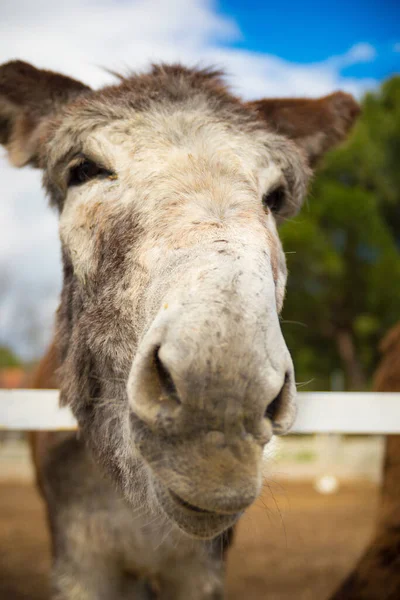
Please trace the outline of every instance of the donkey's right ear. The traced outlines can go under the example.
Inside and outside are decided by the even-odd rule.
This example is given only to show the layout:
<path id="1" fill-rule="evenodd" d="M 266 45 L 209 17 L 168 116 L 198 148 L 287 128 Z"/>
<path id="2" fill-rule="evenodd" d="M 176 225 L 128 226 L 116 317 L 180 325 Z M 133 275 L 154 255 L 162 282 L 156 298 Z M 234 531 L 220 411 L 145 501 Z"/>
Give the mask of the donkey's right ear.
<path id="1" fill-rule="evenodd" d="M 27 63 L 20 61 L 13 61 L 0 66 L 0 143 L 6 147 L 10 161 L 14 166 L 21 167 L 27 165 L 39 167 L 40 145 L 46 131 L 46 127 L 49 120 L 62 106 L 73 100 L 79 95 L 90 92 L 90 88 L 80 82 L 63 75 L 44 70 L 40 70 Z"/>

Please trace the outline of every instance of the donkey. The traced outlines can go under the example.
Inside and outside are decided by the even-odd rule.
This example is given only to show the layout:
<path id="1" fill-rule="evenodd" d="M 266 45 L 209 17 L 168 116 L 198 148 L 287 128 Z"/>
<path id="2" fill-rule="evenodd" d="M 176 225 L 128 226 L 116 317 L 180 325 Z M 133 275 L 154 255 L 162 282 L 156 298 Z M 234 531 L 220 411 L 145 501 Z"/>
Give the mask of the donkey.
<path id="1" fill-rule="evenodd" d="M 299 211 L 313 167 L 324 152 L 345 138 L 360 109 L 352 97 L 341 91 L 317 100 L 297 99 L 262 100 L 246 103 L 229 92 L 220 72 L 163 65 L 153 66 L 149 72 L 119 78 L 119 84 L 96 91 L 67 77 L 17 61 L 0 66 L 0 138 L 13 165 L 43 168 L 43 180 L 52 206 L 58 210 L 64 280 L 56 322 L 55 341 L 39 371 L 35 385 L 41 387 L 59 386 L 62 405 L 70 405 L 79 425 L 79 436 L 62 433 L 35 436 L 34 450 L 40 486 L 47 504 L 53 544 L 52 594 L 56 600 L 103 600 L 159 597 L 164 600 L 216 600 L 223 597 L 223 555 L 235 523 L 261 490 L 263 449 L 273 435 L 288 432 L 295 415 L 295 386 L 293 366 L 278 323 L 288 274 L 276 225 Z"/>
<path id="2" fill-rule="evenodd" d="M 400 596 L 400 435 L 387 435 L 386 440 L 386 448 L 383 473 L 382 493 L 378 510 L 378 520 L 375 535 L 357 564 L 330 600 L 397 600 Z M 383 355 L 374 377 L 374 390 L 382 392 L 400 392 L 400 322 L 385 335 L 380 345 L 380 349 Z"/>

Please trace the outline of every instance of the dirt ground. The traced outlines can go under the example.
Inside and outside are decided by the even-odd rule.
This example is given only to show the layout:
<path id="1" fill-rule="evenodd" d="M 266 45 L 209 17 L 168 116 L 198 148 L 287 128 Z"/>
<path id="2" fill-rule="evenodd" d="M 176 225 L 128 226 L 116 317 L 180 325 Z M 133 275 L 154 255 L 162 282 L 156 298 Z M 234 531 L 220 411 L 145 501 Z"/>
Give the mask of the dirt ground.
<path id="1" fill-rule="evenodd" d="M 242 519 L 236 540 L 228 560 L 227 600 L 326 600 L 355 562 L 371 536 L 377 502 L 377 487 L 370 483 L 363 483 L 343 485 L 337 494 L 326 496 L 318 494 L 309 483 L 275 483 L 265 486 L 264 494 Z M 30 484 L 0 484 L 0 600 L 46 600 L 48 596 L 46 582 L 49 565 L 49 542 L 42 503 L 34 488 Z"/>

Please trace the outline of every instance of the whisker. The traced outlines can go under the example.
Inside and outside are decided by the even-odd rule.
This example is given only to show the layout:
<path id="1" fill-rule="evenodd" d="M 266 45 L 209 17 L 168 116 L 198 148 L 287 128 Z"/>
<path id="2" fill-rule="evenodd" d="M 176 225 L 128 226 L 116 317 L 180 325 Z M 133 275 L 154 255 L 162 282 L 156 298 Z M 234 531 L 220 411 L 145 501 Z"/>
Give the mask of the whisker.
<path id="1" fill-rule="evenodd" d="M 315 378 L 311 378 L 310 380 L 303 382 L 297 382 L 295 383 L 296 387 L 302 387 L 310 384 L 315 381 Z"/>
<path id="2" fill-rule="evenodd" d="M 284 533 L 286 550 L 288 550 L 288 543 L 286 526 L 284 521 L 283 516 L 276 499 L 274 494 L 273 493 L 271 488 L 267 481 L 266 482 L 267 486 L 269 490 L 278 513 L 280 518 L 281 523 Z"/>
<path id="3" fill-rule="evenodd" d="M 308 328 L 308 325 L 302 322 L 290 320 L 286 320 L 282 318 L 280 318 L 281 323 L 286 324 L 293 324 L 301 326 L 305 328 Z"/>
<path id="4" fill-rule="evenodd" d="M 108 383 L 116 383 L 114 382 L 125 383 L 126 385 L 127 379 L 121 378 L 115 378 L 115 377 L 111 379 L 102 377 L 100 377 L 97 375 L 93 374 L 89 374 L 89 376 L 87 376 L 91 379 L 94 379 Z"/>
<path id="5" fill-rule="evenodd" d="M 164 542 L 170 535 L 173 530 L 173 524 L 166 532 L 159 543 L 154 549 L 155 552 Z"/>

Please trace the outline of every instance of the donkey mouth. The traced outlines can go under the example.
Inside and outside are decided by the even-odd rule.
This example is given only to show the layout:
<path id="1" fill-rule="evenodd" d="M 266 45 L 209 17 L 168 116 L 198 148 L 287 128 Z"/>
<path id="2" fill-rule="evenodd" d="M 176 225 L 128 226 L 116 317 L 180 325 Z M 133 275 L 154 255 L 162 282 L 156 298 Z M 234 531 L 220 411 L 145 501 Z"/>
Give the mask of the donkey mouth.
<path id="1" fill-rule="evenodd" d="M 174 505 L 180 509 L 185 514 L 189 517 L 196 518 L 211 522 L 215 520 L 222 522 L 226 520 L 227 521 L 237 520 L 241 515 L 243 511 L 229 512 L 224 512 L 215 510 L 204 509 L 198 506 L 192 504 L 185 500 L 180 496 L 168 489 L 169 495 Z"/>
<path id="2" fill-rule="evenodd" d="M 166 486 L 157 481 L 154 487 L 160 507 L 169 519 L 177 525 L 179 529 L 194 538 L 207 539 L 212 539 L 233 525 L 243 513 L 230 514 L 204 509 L 189 502 L 174 492 Z"/>
<path id="3" fill-rule="evenodd" d="M 209 510 L 203 509 L 188 502 L 170 490 L 169 491 L 170 495 L 174 502 L 180 506 L 188 511 L 200 514 L 208 515 L 212 515 L 221 514 Z"/>

